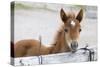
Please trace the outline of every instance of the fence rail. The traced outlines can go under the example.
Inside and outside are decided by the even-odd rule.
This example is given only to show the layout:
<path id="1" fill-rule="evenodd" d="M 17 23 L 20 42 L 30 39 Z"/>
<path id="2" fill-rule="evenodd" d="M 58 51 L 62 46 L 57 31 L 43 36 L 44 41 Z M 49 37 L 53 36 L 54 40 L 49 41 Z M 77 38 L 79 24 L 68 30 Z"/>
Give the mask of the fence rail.
<path id="1" fill-rule="evenodd" d="M 91 53 L 88 51 L 83 49 L 81 50 L 76 51 L 78 52 L 72 53 L 74 52 L 60 53 L 56 54 L 44 55 L 37 56 L 27 57 L 15 58 L 14 61 L 14 65 L 17 66 L 21 66 L 19 65 L 24 66 L 29 66 L 37 64 L 48 64 L 59 63 L 63 63 L 76 62 L 82 62 L 95 61 L 97 60 L 97 55 L 96 51 L 91 51 L 90 49 Z"/>

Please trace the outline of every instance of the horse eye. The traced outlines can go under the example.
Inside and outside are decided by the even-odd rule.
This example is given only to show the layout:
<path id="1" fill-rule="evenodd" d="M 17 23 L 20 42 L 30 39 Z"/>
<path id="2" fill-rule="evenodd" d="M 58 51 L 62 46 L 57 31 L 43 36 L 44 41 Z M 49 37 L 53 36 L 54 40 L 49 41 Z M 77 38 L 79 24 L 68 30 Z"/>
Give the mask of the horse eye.
<path id="1" fill-rule="evenodd" d="M 63 30 L 66 32 L 68 32 L 68 29 Z"/>
<path id="2" fill-rule="evenodd" d="M 79 29 L 79 33 L 80 32 L 83 30 Z"/>

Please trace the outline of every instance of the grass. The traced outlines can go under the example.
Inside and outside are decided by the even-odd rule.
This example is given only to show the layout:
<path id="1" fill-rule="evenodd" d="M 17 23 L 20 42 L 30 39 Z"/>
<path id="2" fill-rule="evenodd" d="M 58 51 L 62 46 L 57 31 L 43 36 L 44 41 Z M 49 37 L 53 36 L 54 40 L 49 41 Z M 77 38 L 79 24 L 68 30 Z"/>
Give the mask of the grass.
<path id="1" fill-rule="evenodd" d="M 51 9 L 47 7 L 47 5 L 42 6 L 44 7 L 39 7 L 37 6 L 35 7 L 31 5 L 27 5 L 22 3 L 14 3 L 16 4 L 12 7 L 11 5 L 11 9 L 13 10 L 15 9 L 15 10 L 25 9 L 26 10 L 31 10 L 29 9 L 38 10 L 45 10 L 49 11 L 56 12 L 56 10 Z M 81 5 L 72 5 L 75 6 L 78 8 L 81 8 L 85 10 L 86 10 L 86 7 Z M 13 8 L 14 8 L 14 9 L 13 9 Z"/>
<path id="2" fill-rule="evenodd" d="M 15 3 L 15 5 L 11 5 L 11 10 L 15 10 L 13 9 L 18 10 L 23 9 L 28 10 L 32 10 L 30 9 L 37 10 L 45 10 L 54 12 L 56 11 L 48 8 L 47 9 L 47 5 L 46 5 L 42 7 L 33 7 L 32 5 L 28 5 L 20 3 Z"/>
<path id="3" fill-rule="evenodd" d="M 15 5 L 15 9 L 32 9 L 32 6 L 25 5 L 20 3 L 16 3 Z"/>

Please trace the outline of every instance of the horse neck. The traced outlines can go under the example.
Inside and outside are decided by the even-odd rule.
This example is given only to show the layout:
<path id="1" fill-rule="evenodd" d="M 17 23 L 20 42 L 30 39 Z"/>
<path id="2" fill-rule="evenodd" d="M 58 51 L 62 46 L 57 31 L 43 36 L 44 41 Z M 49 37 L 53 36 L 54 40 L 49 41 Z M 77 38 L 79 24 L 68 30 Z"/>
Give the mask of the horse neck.
<path id="1" fill-rule="evenodd" d="M 65 52 L 70 51 L 70 49 L 67 42 L 66 43 L 65 37 L 65 33 L 62 29 L 60 32 L 59 31 L 56 37 L 56 39 L 53 49 L 54 47 L 53 52 L 58 52 L 56 53 L 61 52 Z"/>

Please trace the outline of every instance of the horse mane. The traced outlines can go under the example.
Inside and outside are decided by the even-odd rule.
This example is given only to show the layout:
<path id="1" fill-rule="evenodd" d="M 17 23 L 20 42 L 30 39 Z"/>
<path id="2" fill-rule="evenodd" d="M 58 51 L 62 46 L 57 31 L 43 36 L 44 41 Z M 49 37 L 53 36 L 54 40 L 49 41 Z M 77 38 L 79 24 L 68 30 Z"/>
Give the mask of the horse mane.
<path id="1" fill-rule="evenodd" d="M 70 11 L 72 12 L 68 12 L 67 15 L 68 18 L 75 18 L 75 16 L 74 12 Z"/>
<path id="2" fill-rule="evenodd" d="M 53 40 L 53 43 L 51 43 L 55 46 L 62 36 L 64 32 L 63 33 L 64 27 L 64 25 L 63 25 L 59 28 L 60 29 L 56 31 L 55 36 Z"/>

